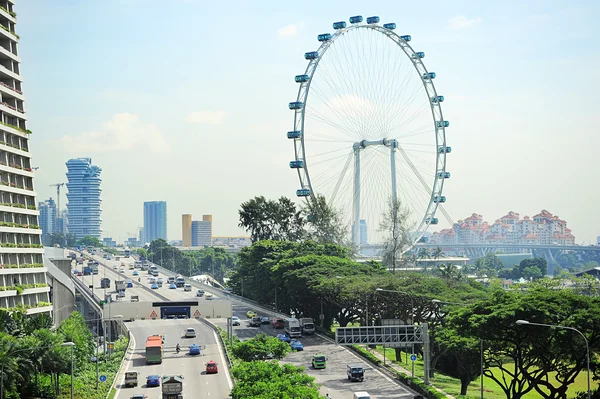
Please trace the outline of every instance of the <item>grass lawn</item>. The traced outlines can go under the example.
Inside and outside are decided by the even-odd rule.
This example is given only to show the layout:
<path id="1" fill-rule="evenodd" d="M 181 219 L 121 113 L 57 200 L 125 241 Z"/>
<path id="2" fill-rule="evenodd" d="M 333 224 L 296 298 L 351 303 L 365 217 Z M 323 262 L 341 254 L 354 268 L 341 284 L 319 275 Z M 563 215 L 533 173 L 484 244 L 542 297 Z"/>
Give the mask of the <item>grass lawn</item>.
<path id="1" fill-rule="evenodd" d="M 443 390 L 449 394 L 458 397 L 472 399 L 480 399 L 480 381 L 479 377 L 469 385 L 468 391 L 466 396 L 459 396 L 460 390 L 460 380 L 450 377 L 436 371 L 431 382 L 434 386 Z M 506 397 L 501 388 L 490 378 L 484 377 L 484 397 L 491 399 L 505 399 Z M 573 397 L 578 391 L 587 391 L 587 373 L 582 371 L 578 376 L 574 383 L 569 386 L 568 397 Z M 419 357 L 415 363 L 415 376 L 423 379 L 423 360 Z M 400 365 L 410 372 L 411 370 L 411 363 L 408 358 L 408 365 L 405 361 L 406 357 L 406 353 L 402 352 L 402 358 Z M 395 349 L 386 348 L 386 358 L 395 360 Z M 543 397 L 536 392 L 531 392 L 523 396 L 527 399 L 536 399 Z M 492 369 L 495 376 L 500 377 L 501 373 L 498 368 Z M 592 381 L 591 389 L 595 389 L 599 385 L 597 381 Z M 383 353 L 382 347 L 377 347 L 378 353 Z"/>

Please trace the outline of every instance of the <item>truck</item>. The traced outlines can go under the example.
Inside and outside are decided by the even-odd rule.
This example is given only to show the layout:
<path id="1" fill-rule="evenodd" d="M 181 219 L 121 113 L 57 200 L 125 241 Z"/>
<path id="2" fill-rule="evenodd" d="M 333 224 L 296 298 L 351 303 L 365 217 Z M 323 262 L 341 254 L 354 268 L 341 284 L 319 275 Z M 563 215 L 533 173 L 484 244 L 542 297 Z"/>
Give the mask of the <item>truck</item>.
<path id="1" fill-rule="evenodd" d="M 178 276 L 175 281 L 175 283 L 178 288 L 183 287 L 184 287 L 185 283 L 185 279 L 181 276 Z"/>
<path id="2" fill-rule="evenodd" d="M 182 399 L 183 383 L 183 376 L 179 375 L 175 375 L 171 376 L 166 375 L 162 377 L 162 399 Z"/>
<path id="3" fill-rule="evenodd" d="M 295 318 L 285 318 L 284 321 L 284 330 L 287 334 L 290 338 L 301 337 L 301 329 L 300 322 Z"/>
<path id="4" fill-rule="evenodd" d="M 110 284 L 111 280 L 110 279 L 105 277 L 101 279 L 101 288 L 110 288 Z"/>
<path id="5" fill-rule="evenodd" d="M 140 374 L 136 371 L 129 371 L 125 373 L 124 384 L 127 387 L 134 387 L 138 386 L 138 374 Z"/>
<path id="6" fill-rule="evenodd" d="M 362 364 L 348 364 L 347 367 L 347 379 L 352 382 L 354 381 L 358 381 L 362 382 L 364 379 L 364 368 Z"/>
<path id="7" fill-rule="evenodd" d="M 115 281 L 115 288 L 117 292 L 117 293 L 121 291 L 125 291 L 126 289 L 126 281 L 120 280 L 119 281 Z"/>
<path id="8" fill-rule="evenodd" d="M 84 276 L 91 275 L 92 273 L 92 268 L 89 266 L 87 266 L 83 268 L 83 274 Z"/>
<path id="9" fill-rule="evenodd" d="M 302 330 L 302 333 L 307 335 L 311 335 L 315 333 L 315 327 L 314 322 L 312 318 L 300 318 L 299 322 Z"/>
<path id="10" fill-rule="evenodd" d="M 140 261 L 134 261 L 133 265 L 129 267 L 131 268 L 129 269 L 141 269 L 142 265 L 142 262 Z"/>

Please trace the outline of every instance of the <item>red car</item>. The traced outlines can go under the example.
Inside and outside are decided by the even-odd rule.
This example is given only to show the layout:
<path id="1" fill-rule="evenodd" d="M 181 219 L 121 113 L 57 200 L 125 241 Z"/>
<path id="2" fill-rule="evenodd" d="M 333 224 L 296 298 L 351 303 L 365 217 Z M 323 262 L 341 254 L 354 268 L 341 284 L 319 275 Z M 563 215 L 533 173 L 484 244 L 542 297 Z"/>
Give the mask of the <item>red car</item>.
<path id="1" fill-rule="evenodd" d="M 77 274 L 77 276 L 83 276 L 83 274 L 80 270 Z"/>
<path id="2" fill-rule="evenodd" d="M 273 328 L 278 329 L 283 329 L 284 327 L 284 320 L 280 318 L 272 318 L 271 323 Z"/>
<path id="3" fill-rule="evenodd" d="M 212 360 L 211 360 L 206 363 L 206 374 L 209 374 L 218 373 L 218 368 L 217 363 L 216 363 Z"/>

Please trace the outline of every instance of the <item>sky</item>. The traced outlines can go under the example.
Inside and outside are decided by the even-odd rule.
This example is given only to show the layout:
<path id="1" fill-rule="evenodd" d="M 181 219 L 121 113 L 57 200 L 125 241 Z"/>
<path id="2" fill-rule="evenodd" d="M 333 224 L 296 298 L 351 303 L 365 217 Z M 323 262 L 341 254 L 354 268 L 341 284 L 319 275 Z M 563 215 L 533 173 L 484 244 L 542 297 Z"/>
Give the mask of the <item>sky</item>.
<path id="1" fill-rule="evenodd" d="M 278 1 L 112 0 L 83 2 L 30 0 L 17 2 L 19 46 L 33 161 L 38 200 L 57 196 L 50 184 L 65 182 L 66 162 L 69 158 L 88 157 L 102 169 L 103 234 L 122 241 L 143 224 L 143 201 L 168 201 L 168 239 L 181 239 L 181 213 L 191 213 L 198 221 L 205 214 L 213 214 L 213 235 L 242 235 L 237 225 L 239 204 L 257 195 L 294 197 L 299 181 L 287 164 L 295 155 L 285 132 L 292 129 L 293 115 L 286 105 L 296 98 L 298 87 L 293 78 L 307 67 L 302 54 L 317 48 L 316 34 L 332 31 L 331 24 L 354 15 L 379 15 L 383 22 L 396 22 L 398 32 L 412 35 L 412 45 L 427 53 L 426 66 L 437 74 L 436 89 L 445 96 L 444 117 L 452 122 L 447 134 L 452 150 L 447 166 L 453 177 L 444 185 L 445 207 L 453 220 L 462 219 L 475 212 L 492 222 L 510 210 L 531 216 L 544 208 L 566 220 L 578 243 L 594 241 L 600 236 L 599 189 L 597 154 L 600 140 L 597 118 L 600 88 L 600 55 L 595 16 L 600 15 L 600 3 L 592 1 L 506 1 L 502 2 L 452 1 L 405 2 L 372 0 L 282 2 Z"/>

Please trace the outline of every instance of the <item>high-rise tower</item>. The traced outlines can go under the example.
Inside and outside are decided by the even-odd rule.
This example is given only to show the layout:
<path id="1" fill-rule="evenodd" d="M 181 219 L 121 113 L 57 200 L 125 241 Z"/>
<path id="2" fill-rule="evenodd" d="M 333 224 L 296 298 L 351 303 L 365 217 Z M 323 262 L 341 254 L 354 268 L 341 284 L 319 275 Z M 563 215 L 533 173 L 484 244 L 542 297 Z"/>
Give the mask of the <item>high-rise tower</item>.
<path id="1" fill-rule="evenodd" d="M 165 201 L 154 201 L 150 202 L 144 202 L 144 217 L 143 238 L 144 242 L 150 243 L 158 238 L 167 239 L 167 205 Z"/>
<path id="2" fill-rule="evenodd" d="M 100 196 L 101 192 L 100 185 L 102 181 L 100 177 L 102 169 L 99 167 L 91 164 L 91 158 L 78 158 L 74 159 L 70 159 L 66 164 L 68 170 L 66 175 L 68 180 L 67 185 L 68 192 L 67 195 L 68 223 L 67 227 L 69 232 L 75 235 L 77 240 L 86 236 L 91 236 L 100 239 L 101 233 L 101 200 Z"/>
<path id="3" fill-rule="evenodd" d="M 19 36 L 15 33 L 16 15 L 13 9 L 13 1 L 0 0 L 0 56 L 0 210 L 3 222 L 0 228 L 0 284 L 4 289 L 0 294 L 0 308 L 12 310 L 22 309 L 28 314 L 52 311 L 46 277 L 47 270 L 43 263 L 43 248 L 41 242 L 41 230 L 38 224 L 38 211 L 36 207 L 36 197 L 29 144 L 29 138 L 32 132 L 28 129 L 27 117 L 24 110 L 24 102 L 18 45 Z"/>

